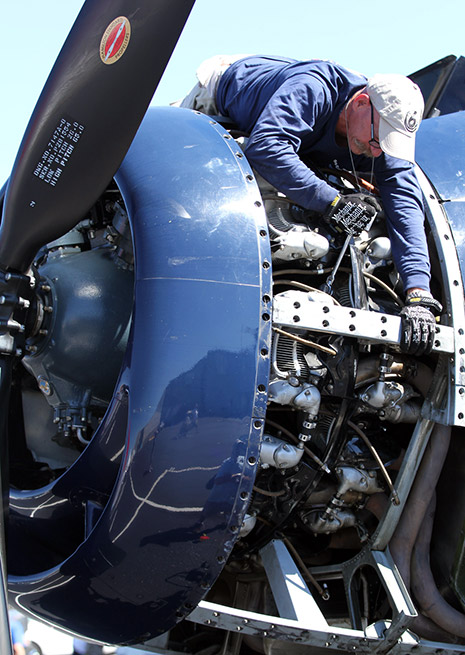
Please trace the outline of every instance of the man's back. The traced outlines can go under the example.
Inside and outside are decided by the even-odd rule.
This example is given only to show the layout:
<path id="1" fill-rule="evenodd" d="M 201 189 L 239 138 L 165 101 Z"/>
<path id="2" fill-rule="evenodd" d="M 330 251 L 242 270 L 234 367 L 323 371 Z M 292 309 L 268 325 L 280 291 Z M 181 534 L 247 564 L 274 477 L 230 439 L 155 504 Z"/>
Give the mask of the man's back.
<path id="1" fill-rule="evenodd" d="M 216 99 L 220 113 L 231 117 L 243 131 L 250 132 L 273 95 L 282 87 L 284 96 L 297 88 L 302 95 L 302 100 L 309 101 L 308 93 L 312 93 L 314 102 L 327 103 L 331 107 L 340 99 L 341 106 L 355 89 L 363 87 L 366 83 L 366 77 L 348 70 L 328 60 L 317 60 L 299 61 L 290 58 L 267 56 L 252 56 L 237 61 L 222 75 L 217 90 Z"/>

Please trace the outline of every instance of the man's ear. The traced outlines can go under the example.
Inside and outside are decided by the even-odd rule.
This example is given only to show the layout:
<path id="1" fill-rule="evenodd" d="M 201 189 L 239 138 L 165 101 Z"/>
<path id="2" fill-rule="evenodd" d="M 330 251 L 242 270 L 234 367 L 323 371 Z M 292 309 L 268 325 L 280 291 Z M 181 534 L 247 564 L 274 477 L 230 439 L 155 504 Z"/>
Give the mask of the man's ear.
<path id="1" fill-rule="evenodd" d="M 357 108 L 361 108 L 366 106 L 370 104 L 370 99 L 368 94 L 364 92 L 360 92 L 357 96 L 355 100 Z"/>

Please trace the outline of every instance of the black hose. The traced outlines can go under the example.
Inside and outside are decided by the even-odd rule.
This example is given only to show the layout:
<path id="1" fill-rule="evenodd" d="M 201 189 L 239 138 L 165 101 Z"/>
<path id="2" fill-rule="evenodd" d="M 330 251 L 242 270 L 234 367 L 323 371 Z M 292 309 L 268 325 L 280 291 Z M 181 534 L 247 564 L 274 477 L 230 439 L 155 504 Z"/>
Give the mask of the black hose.
<path id="1" fill-rule="evenodd" d="M 411 563 L 412 589 L 415 598 L 425 615 L 444 630 L 453 635 L 465 638 L 465 614 L 452 607 L 443 597 L 440 593 L 433 577 L 430 565 L 430 548 L 435 509 L 435 497 L 433 497 L 424 518 L 413 550 Z"/>

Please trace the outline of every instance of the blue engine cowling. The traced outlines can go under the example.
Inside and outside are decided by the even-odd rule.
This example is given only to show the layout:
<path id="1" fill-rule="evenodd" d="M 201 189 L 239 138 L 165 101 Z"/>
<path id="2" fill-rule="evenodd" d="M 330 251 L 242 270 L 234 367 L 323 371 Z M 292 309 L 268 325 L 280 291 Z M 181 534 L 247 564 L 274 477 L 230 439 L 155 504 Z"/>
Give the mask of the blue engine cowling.
<path id="1" fill-rule="evenodd" d="M 135 282 L 132 327 L 120 375 L 105 417 L 82 455 L 54 483 L 34 491 L 12 492 L 9 537 L 9 600 L 20 609 L 89 638 L 112 643 L 138 643 L 167 630 L 194 608 L 217 578 L 236 539 L 253 485 L 266 406 L 271 323 L 271 262 L 265 215 L 254 177 L 238 146 L 217 123 L 202 115 L 182 109 L 153 107 L 148 113 L 116 178 L 129 214 L 135 251 Z M 102 326 L 96 311 L 95 339 Z"/>

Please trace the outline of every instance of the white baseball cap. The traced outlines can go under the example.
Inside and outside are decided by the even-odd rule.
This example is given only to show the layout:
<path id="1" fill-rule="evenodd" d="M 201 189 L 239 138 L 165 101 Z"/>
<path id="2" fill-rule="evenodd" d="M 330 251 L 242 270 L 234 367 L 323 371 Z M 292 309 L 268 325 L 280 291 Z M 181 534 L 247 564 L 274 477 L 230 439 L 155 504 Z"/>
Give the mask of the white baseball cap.
<path id="1" fill-rule="evenodd" d="M 424 100 L 420 88 L 406 76 L 395 74 L 376 74 L 368 80 L 366 91 L 370 98 L 371 103 L 380 115 L 379 132 L 379 141 L 381 149 L 386 153 L 396 158 L 407 160 L 413 163 L 415 159 L 415 135 L 422 119 L 424 108 Z"/>

